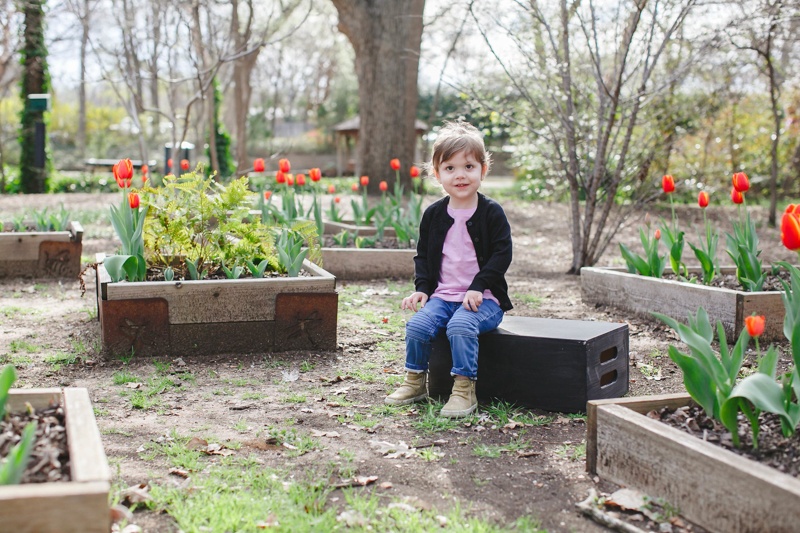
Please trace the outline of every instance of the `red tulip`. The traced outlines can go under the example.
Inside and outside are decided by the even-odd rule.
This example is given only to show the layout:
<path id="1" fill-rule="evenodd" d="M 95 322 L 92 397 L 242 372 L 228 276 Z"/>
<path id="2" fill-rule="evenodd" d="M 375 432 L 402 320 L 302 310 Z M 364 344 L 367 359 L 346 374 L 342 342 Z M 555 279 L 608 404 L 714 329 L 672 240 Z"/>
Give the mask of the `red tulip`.
<path id="1" fill-rule="evenodd" d="M 328 187 L 328 193 L 332 194 L 335 193 L 336 189 L 335 185 L 334 184 L 330 184 Z"/>
<path id="2" fill-rule="evenodd" d="M 286 173 L 290 172 L 291 168 L 291 164 L 290 164 L 289 160 L 284 158 L 279 160 L 279 168 L 281 172 Z"/>
<path id="3" fill-rule="evenodd" d="M 675 187 L 674 180 L 673 176 L 669 175 L 664 175 L 662 178 L 662 188 L 665 193 L 669 194 L 675 191 Z"/>
<path id="4" fill-rule="evenodd" d="M 735 188 L 732 188 L 731 193 L 731 200 L 736 204 L 742 204 L 744 201 L 744 197 L 742 193 Z"/>
<path id="5" fill-rule="evenodd" d="M 264 191 L 264 200 L 268 201 L 271 197 L 272 195 L 272 191 L 266 190 L 268 191 Z"/>
<path id="6" fill-rule="evenodd" d="M 173 159 L 171 158 L 170 157 L 167 161 L 167 167 L 171 169 L 173 166 Z"/>
<path id="7" fill-rule="evenodd" d="M 387 191 L 388 189 L 388 185 L 386 181 L 381 181 L 379 184 L 379 189 L 383 192 Z"/>
<path id="8" fill-rule="evenodd" d="M 256 159 L 255 159 L 253 164 L 253 168 L 255 172 L 264 172 L 265 168 L 265 162 L 263 158 L 258 158 Z"/>
<path id="9" fill-rule="evenodd" d="M 759 316 L 754 315 L 745 317 L 745 326 L 749 335 L 752 337 L 758 337 L 764 333 L 765 327 L 765 316 Z"/>
<path id="10" fill-rule="evenodd" d="M 337 197 L 334 197 L 334 202 L 338 204 L 339 203 L 341 202 L 341 198 L 339 196 L 335 196 Z"/>
<path id="11" fill-rule="evenodd" d="M 282 184 L 286 182 L 286 178 L 285 173 L 279 170 L 276 174 L 276 181 L 278 184 Z"/>
<path id="12" fill-rule="evenodd" d="M 660 240 L 661 236 L 661 232 L 660 229 L 656 229 L 654 236 L 656 240 Z"/>
<path id="13" fill-rule="evenodd" d="M 288 186 L 293 186 L 294 184 L 294 179 L 292 175 L 291 174 L 287 176 L 286 177 L 286 182 Z"/>
<path id="14" fill-rule="evenodd" d="M 181 165 L 181 169 L 185 171 L 189 169 L 190 165 L 190 164 L 189 160 L 185 159 L 182 159 L 180 165 Z"/>
<path id="15" fill-rule="evenodd" d="M 744 172 L 733 173 L 733 185 L 734 189 L 740 193 L 743 193 L 750 189 L 750 185 L 749 180 L 747 176 Z"/>
<path id="16" fill-rule="evenodd" d="M 143 175 L 147 175 L 149 171 L 149 169 L 148 165 L 144 164 L 141 167 L 141 172 Z"/>
<path id="17" fill-rule="evenodd" d="M 366 176 L 361 176 L 360 181 L 361 185 L 365 187 L 369 184 L 369 177 L 365 175 Z"/>
<path id="18" fill-rule="evenodd" d="M 112 167 L 112 172 L 117 183 L 120 188 L 125 188 L 130 187 L 133 177 L 133 166 L 131 160 L 126 158 L 121 160 Z"/>
<path id="19" fill-rule="evenodd" d="M 309 170 L 309 178 L 313 181 L 311 182 L 316 182 L 320 181 L 321 177 L 321 170 L 318 168 L 313 168 Z"/>
<path id="20" fill-rule="evenodd" d="M 781 238 L 782 242 L 787 249 L 794 251 L 800 251 L 800 204 L 796 205 L 790 204 L 786 209 L 782 217 L 781 224 Z"/>
<path id="21" fill-rule="evenodd" d="M 401 167 L 400 160 L 396 158 L 390 161 L 391 168 L 396 171 L 398 171 Z"/>
<path id="22" fill-rule="evenodd" d="M 304 186 L 306 183 L 306 179 L 304 174 L 297 174 L 296 177 L 297 184 L 300 186 Z"/>
<path id="23" fill-rule="evenodd" d="M 144 186 L 148 179 L 148 177 L 146 173 L 143 173 L 142 176 L 142 186 L 143 184 Z"/>
<path id="24" fill-rule="evenodd" d="M 410 170 L 410 174 L 411 178 L 415 178 L 419 177 L 420 173 L 420 169 L 416 166 L 411 166 Z"/>
<path id="25" fill-rule="evenodd" d="M 705 208 L 708 206 L 709 202 L 709 196 L 708 192 L 704 191 L 701 191 L 698 196 L 698 204 L 701 208 Z"/>
<path id="26" fill-rule="evenodd" d="M 131 209 L 135 209 L 139 207 L 140 203 L 140 198 L 138 194 L 134 192 L 130 192 L 128 196 L 129 204 L 131 208 Z"/>
<path id="27" fill-rule="evenodd" d="M 355 192 L 356 192 L 359 190 L 359 186 L 358 183 L 353 183 L 351 186 L 351 190 Z"/>

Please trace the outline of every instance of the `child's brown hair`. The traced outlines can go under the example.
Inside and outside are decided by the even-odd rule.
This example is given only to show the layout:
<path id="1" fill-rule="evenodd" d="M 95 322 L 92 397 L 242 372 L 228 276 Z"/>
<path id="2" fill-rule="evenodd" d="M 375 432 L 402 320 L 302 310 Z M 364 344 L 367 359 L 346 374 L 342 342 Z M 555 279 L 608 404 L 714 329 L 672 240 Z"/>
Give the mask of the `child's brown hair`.
<path id="1" fill-rule="evenodd" d="M 491 163 L 491 153 L 486 151 L 481 133 L 475 126 L 463 121 L 445 122 L 443 127 L 439 131 L 433 146 L 431 160 L 426 166 L 429 174 L 437 172 L 442 162 L 451 159 L 457 152 L 464 151 L 476 158 L 485 169 L 484 175 L 488 173 Z"/>

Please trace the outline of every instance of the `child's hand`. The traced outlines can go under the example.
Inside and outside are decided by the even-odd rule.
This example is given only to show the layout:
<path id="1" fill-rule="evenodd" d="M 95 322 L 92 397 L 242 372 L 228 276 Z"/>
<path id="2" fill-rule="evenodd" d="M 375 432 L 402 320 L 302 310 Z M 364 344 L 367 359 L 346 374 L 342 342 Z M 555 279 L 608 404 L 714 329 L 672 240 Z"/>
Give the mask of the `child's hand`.
<path id="1" fill-rule="evenodd" d="M 420 292 L 414 292 L 413 294 L 403 299 L 401 305 L 401 309 L 405 309 L 412 310 L 417 313 L 418 307 L 423 307 L 428 300 L 427 294 Z"/>
<path id="2" fill-rule="evenodd" d="M 482 304 L 483 296 L 481 292 L 473 290 L 468 290 L 466 293 L 462 304 L 465 309 L 477 312 L 480 305 Z"/>

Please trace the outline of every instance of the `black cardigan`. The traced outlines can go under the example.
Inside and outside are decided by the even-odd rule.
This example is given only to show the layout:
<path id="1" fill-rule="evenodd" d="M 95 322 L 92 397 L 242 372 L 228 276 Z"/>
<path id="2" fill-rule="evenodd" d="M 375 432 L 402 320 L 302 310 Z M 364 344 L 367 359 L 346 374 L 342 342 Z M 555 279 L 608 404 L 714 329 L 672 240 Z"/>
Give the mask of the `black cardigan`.
<path id="1" fill-rule="evenodd" d="M 474 246 L 480 271 L 475 277 L 468 289 L 482 292 L 488 288 L 500 304 L 501 310 L 508 311 L 513 307 L 509 298 L 507 283 L 504 276 L 512 260 L 512 243 L 510 226 L 501 205 L 478 192 L 478 203 L 475 213 L 467 222 L 467 229 Z M 446 196 L 430 205 L 425 211 L 420 224 L 420 232 L 415 259 L 415 288 L 431 297 L 438 285 L 442 258 L 443 245 L 448 231 L 455 221 L 448 215 L 447 208 L 450 198 Z"/>

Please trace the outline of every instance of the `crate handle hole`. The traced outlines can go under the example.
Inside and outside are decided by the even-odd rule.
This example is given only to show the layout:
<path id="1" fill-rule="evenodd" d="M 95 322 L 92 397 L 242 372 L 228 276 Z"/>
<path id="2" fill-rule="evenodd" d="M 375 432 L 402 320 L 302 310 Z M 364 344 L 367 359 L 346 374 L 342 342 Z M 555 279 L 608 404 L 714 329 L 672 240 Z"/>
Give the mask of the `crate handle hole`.
<path id="1" fill-rule="evenodd" d="M 617 355 L 617 346 L 613 346 L 601 352 L 599 357 L 600 359 L 600 363 L 602 364 L 612 360 L 616 359 Z"/>
<path id="2" fill-rule="evenodd" d="M 602 375 L 600 379 L 600 386 L 603 387 L 615 383 L 617 379 L 618 374 L 616 369 Z"/>

